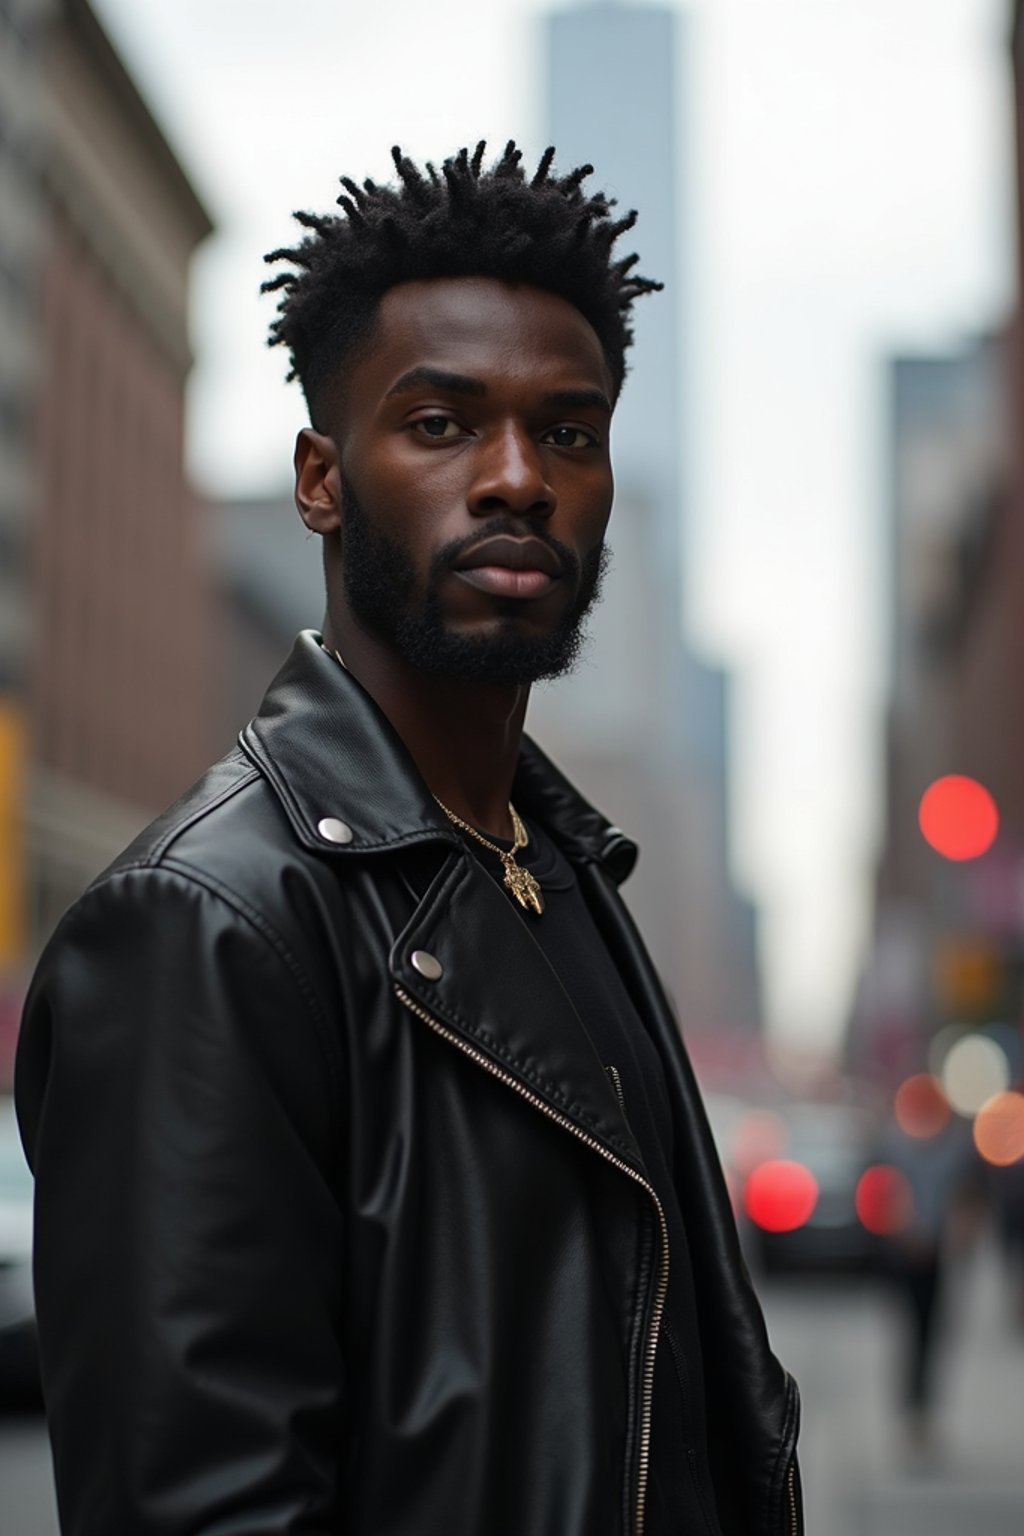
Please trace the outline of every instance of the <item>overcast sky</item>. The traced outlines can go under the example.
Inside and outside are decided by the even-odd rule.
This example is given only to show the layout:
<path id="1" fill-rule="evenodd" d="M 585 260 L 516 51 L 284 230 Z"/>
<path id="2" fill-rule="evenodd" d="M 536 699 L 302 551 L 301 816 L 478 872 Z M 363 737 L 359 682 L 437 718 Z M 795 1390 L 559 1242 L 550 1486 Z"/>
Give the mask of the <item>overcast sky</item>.
<path id="1" fill-rule="evenodd" d="M 696 197 L 686 225 L 697 273 L 695 526 L 691 532 L 690 625 L 702 647 L 735 669 L 733 796 L 736 874 L 762 905 L 769 1017 L 780 1032 L 834 1040 L 862 952 L 879 815 L 885 631 L 880 560 L 885 511 L 883 360 L 895 349 L 944 347 L 1000 322 L 1012 299 L 1011 93 L 1006 44 L 1010 0 L 693 0 L 678 7 L 692 19 Z M 263 346 L 271 305 L 257 297 L 263 251 L 292 240 L 291 209 L 330 207 L 339 173 L 387 175 L 391 143 L 434 158 L 481 136 L 542 149 L 535 0 L 371 0 L 273 0 L 93 0 L 215 216 L 219 232 L 197 260 L 194 334 L 199 360 L 190 395 L 190 463 L 201 487 L 211 492 L 269 492 L 287 485 L 293 435 L 304 419 L 297 390 L 283 388 L 283 358 Z"/>

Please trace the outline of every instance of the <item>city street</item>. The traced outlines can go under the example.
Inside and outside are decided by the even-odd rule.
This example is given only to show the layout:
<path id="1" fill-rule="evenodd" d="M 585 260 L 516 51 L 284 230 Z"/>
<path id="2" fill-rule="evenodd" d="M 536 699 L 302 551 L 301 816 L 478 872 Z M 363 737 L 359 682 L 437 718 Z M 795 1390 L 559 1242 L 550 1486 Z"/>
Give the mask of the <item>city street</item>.
<path id="1" fill-rule="evenodd" d="M 1009 1327 L 1009 1303 L 994 1253 L 987 1248 L 959 1279 L 951 1298 L 960 1320 L 945 1347 L 940 1446 L 930 1458 L 910 1455 L 891 1405 L 890 1381 L 896 1337 L 887 1303 L 875 1288 L 848 1281 L 772 1281 L 763 1288 L 774 1344 L 801 1382 L 804 1406 L 803 1453 L 808 1536 L 1017 1536 L 1024 1526 L 1024 1436 L 1020 1406 L 1024 1390 L 1024 1332 Z M 39 1419 L 0 1419 L 0 1536 L 57 1536 L 45 1436 Z"/>
<path id="2" fill-rule="evenodd" d="M 803 1403 L 802 1458 L 808 1536 L 963 1536 L 973 1530 L 984 1536 L 1017 1536 L 1024 1527 L 1024 1435 L 1020 1408 L 1024 1383 L 1024 1330 L 1011 1324 L 1009 1298 L 995 1252 L 986 1245 L 950 1284 L 947 1312 L 952 1326 L 943 1342 L 935 1448 L 927 1455 L 911 1450 L 893 1403 L 893 1381 L 900 1342 L 888 1297 L 875 1286 L 833 1281 L 774 1283 L 761 1287 L 774 1346 L 801 1383 Z"/>

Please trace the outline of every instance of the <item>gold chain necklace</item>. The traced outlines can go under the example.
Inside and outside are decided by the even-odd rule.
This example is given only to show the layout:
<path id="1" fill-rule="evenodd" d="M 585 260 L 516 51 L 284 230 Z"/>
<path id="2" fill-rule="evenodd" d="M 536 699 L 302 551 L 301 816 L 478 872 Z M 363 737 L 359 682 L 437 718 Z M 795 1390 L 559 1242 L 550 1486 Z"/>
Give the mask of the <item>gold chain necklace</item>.
<path id="1" fill-rule="evenodd" d="M 508 806 L 513 825 L 514 843 L 512 850 L 507 851 L 485 837 L 450 809 L 435 795 L 435 801 L 451 822 L 499 857 L 503 864 L 505 886 L 524 909 L 540 915 L 545 909 L 540 885 L 533 874 L 516 863 L 516 854 L 527 846 L 528 834 L 511 801 Z M 320 641 L 321 649 L 333 656 L 344 670 L 348 670 L 340 652 L 335 648 L 329 648 Z"/>
<path id="2" fill-rule="evenodd" d="M 513 825 L 514 847 L 507 851 L 484 836 L 450 809 L 435 795 L 435 799 L 440 808 L 454 824 L 483 846 L 499 856 L 504 870 L 504 885 L 521 906 L 535 915 L 540 915 L 545 909 L 540 885 L 530 870 L 517 865 L 516 854 L 528 845 L 528 834 L 517 812 L 510 801 L 508 806 Z"/>

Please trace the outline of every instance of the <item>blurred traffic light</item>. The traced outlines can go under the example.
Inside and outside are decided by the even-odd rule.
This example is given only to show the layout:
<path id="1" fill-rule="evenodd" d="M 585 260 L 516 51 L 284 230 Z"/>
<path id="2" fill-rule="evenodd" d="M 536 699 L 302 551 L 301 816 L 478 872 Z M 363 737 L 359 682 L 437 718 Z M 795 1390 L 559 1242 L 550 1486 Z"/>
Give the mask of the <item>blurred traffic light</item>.
<path id="1" fill-rule="evenodd" d="M 932 783 L 922 796 L 918 816 L 920 829 L 926 841 L 939 853 L 950 860 L 963 861 L 978 857 L 988 851 L 994 842 L 999 831 L 999 815 L 994 799 L 986 788 L 976 780 L 963 775 L 946 775 Z"/>

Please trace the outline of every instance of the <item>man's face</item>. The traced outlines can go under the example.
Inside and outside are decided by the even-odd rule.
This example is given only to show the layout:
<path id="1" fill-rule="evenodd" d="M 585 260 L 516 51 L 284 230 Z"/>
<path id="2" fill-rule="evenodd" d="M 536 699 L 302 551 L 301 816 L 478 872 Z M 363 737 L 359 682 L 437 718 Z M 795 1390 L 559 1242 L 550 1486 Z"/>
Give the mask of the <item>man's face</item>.
<path id="1" fill-rule="evenodd" d="M 373 639 L 417 668 L 468 681 L 521 684 L 565 671 L 577 655 L 583 617 L 596 597 L 604 564 L 603 538 L 614 492 L 609 455 L 611 381 L 599 342 L 588 322 L 571 304 L 546 291 L 482 278 L 453 278 L 404 283 L 384 296 L 374 337 L 348 369 L 330 428 L 338 452 L 344 601 L 350 616 Z"/>

